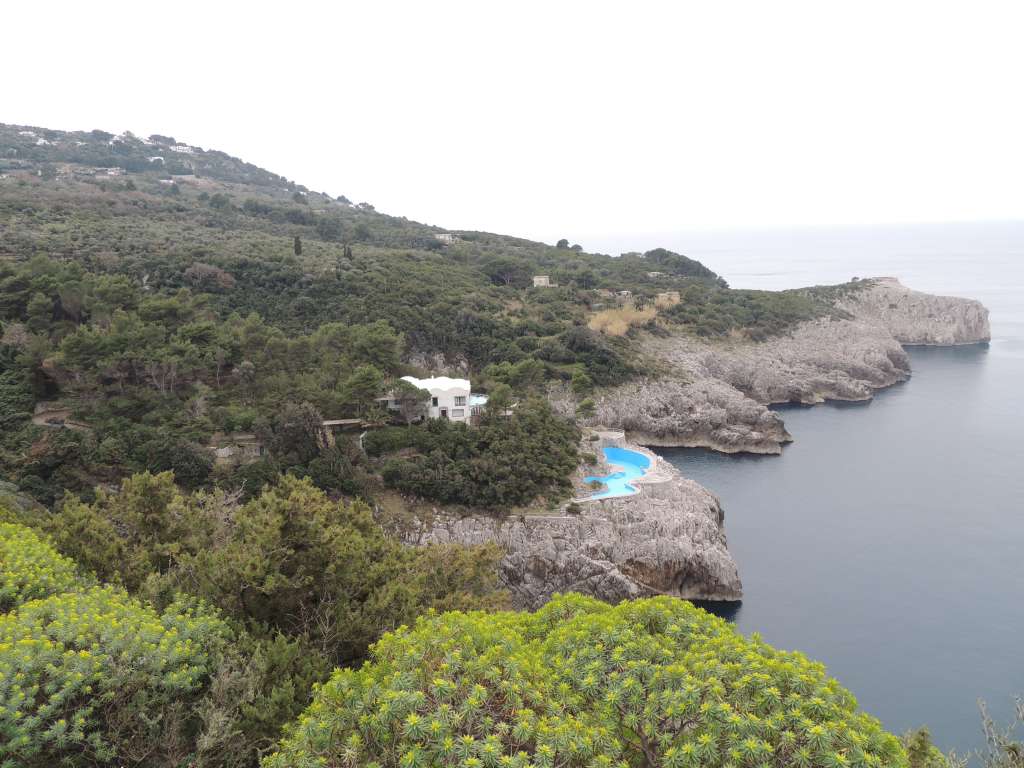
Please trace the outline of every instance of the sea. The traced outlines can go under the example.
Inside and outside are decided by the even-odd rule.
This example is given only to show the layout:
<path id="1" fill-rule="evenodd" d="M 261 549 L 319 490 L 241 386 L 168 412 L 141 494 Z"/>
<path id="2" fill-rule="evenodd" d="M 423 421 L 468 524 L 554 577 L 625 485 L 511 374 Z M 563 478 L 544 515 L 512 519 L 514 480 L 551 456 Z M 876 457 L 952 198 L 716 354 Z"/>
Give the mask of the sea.
<path id="1" fill-rule="evenodd" d="M 913 372 L 910 381 L 879 392 L 870 402 L 778 407 L 794 440 L 779 456 L 726 455 L 699 449 L 657 449 L 662 456 L 719 496 L 726 512 L 726 533 L 744 585 L 743 603 L 706 605 L 735 623 L 743 634 L 757 633 L 778 648 L 799 650 L 819 661 L 858 698 L 859 705 L 896 733 L 924 725 L 942 749 L 966 753 L 984 745 L 978 704 L 983 701 L 996 722 L 1010 723 L 1015 697 L 1024 695 L 1024 221 L 834 229 L 680 233 L 591 243 L 612 253 L 662 246 L 700 260 L 738 288 L 777 289 L 843 282 L 853 277 L 896 276 L 908 287 L 927 292 L 980 299 L 990 310 L 992 343 L 951 348 L 908 347 Z"/>

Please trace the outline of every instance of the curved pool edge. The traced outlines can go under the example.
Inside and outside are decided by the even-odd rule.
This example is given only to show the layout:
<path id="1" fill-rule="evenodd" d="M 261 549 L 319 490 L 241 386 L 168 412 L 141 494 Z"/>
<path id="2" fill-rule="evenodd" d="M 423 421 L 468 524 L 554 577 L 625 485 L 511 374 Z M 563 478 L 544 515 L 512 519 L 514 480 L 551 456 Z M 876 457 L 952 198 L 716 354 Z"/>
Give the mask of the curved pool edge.
<path id="1" fill-rule="evenodd" d="M 593 475 L 584 478 L 584 482 L 601 482 L 606 489 L 572 500 L 577 503 L 590 502 L 626 498 L 640 494 L 643 482 L 650 477 L 658 465 L 659 456 L 641 446 L 625 447 L 621 445 L 604 445 L 601 449 L 607 465 L 611 471 L 603 476 Z M 631 461 L 622 461 L 632 457 L 638 457 Z"/>

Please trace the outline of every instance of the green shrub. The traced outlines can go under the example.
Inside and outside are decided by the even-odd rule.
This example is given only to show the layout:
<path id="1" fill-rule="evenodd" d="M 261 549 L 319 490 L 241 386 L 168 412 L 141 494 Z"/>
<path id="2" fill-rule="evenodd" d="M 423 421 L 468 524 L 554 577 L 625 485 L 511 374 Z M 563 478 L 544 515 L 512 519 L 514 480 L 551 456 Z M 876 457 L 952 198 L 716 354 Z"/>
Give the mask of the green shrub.
<path id="1" fill-rule="evenodd" d="M 93 766 L 115 761 L 119 764 L 174 765 L 188 754 L 189 736 L 197 729 L 196 715 L 192 708 L 215 666 L 218 651 L 227 637 L 226 625 L 213 616 L 174 605 L 161 615 L 116 588 L 98 587 L 30 602 L 0 619 L 0 766 L 26 768 L 60 765 Z"/>
<path id="2" fill-rule="evenodd" d="M 381 474 L 386 485 L 406 493 L 444 503 L 503 510 L 529 504 L 541 496 L 560 498 L 571 489 L 569 478 L 578 463 L 579 433 L 573 424 L 555 414 L 546 401 L 537 399 L 524 402 L 508 417 L 486 412 L 478 427 L 436 419 L 419 426 L 404 428 L 404 444 L 416 448 L 422 455 L 412 460 L 392 458 L 384 464 Z M 381 444 L 399 445 L 398 432 L 381 439 Z"/>
<path id="3" fill-rule="evenodd" d="M 416 444 L 416 435 L 419 428 L 407 426 L 408 427 L 384 427 L 367 432 L 363 440 L 363 448 L 370 457 L 378 457 L 389 453 L 393 453 L 405 448 L 411 447 Z"/>
<path id="4" fill-rule="evenodd" d="M 81 585 L 74 562 L 56 552 L 49 543 L 32 530 L 18 524 L 0 523 L 0 614 L 12 610 L 28 601 L 71 590 Z"/>
<path id="5" fill-rule="evenodd" d="M 712 337 L 738 332 L 752 340 L 759 341 L 787 332 L 799 323 L 837 313 L 827 297 L 808 290 L 770 291 L 726 289 L 703 283 L 695 283 L 681 291 L 681 301 L 663 314 L 674 323 L 684 326 L 699 336 Z"/>
<path id="6" fill-rule="evenodd" d="M 584 768 L 590 766 L 664 768 L 767 765 L 842 768 L 846 766 L 907 766 L 906 755 L 896 738 L 882 730 L 877 720 L 859 711 L 852 695 L 802 654 L 777 651 L 756 637 L 744 639 L 729 624 L 681 600 L 664 597 L 612 605 L 570 594 L 556 598 L 537 613 L 452 613 L 421 618 L 414 627 L 386 635 L 375 647 L 371 661 L 358 670 L 339 670 L 318 692 L 314 701 L 263 768 L 310 768 L 323 765 L 372 767 L 487 766 Z"/>

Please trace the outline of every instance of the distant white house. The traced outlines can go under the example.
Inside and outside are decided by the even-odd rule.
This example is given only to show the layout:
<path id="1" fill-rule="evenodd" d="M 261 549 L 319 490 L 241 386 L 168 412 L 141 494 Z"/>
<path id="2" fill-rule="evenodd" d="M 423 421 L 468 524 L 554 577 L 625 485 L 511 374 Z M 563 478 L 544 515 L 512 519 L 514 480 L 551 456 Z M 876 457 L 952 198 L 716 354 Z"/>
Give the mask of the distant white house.
<path id="1" fill-rule="evenodd" d="M 178 153 L 187 154 L 194 154 L 194 149 L 190 146 L 181 144 L 177 144 L 169 147 L 170 151 Z"/>
<path id="2" fill-rule="evenodd" d="M 28 130 L 18 131 L 18 135 L 32 138 L 36 137 L 37 134 L 33 131 Z"/>
<path id="3" fill-rule="evenodd" d="M 162 156 L 153 156 L 147 158 L 150 163 L 158 163 L 163 164 L 166 162 Z"/>
<path id="4" fill-rule="evenodd" d="M 646 272 L 647 278 L 660 278 L 665 274 L 662 272 L 656 271 Z"/>
<path id="5" fill-rule="evenodd" d="M 533 287 L 553 287 L 549 276 L 545 275 L 534 275 L 533 278 Z"/>
<path id="6" fill-rule="evenodd" d="M 36 145 L 41 146 L 48 146 L 53 144 L 46 139 L 41 137 L 36 140 Z"/>
<path id="7" fill-rule="evenodd" d="M 453 244 L 456 239 L 455 235 L 451 233 L 435 233 L 434 236 L 436 239 L 445 244 Z"/>
<path id="8" fill-rule="evenodd" d="M 487 396 L 472 393 L 470 380 L 451 378 L 444 376 L 421 379 L 411 376 L 405 376 L 401 379 L 430 393 L 431 398 L 427 413 L 428 417 L 468 423 L 474 415 L 479 415 L 487 402 Z M 395 398 L 390 398 L 387 404 L 389 409 L 397 410 L 399 406 Z"/>

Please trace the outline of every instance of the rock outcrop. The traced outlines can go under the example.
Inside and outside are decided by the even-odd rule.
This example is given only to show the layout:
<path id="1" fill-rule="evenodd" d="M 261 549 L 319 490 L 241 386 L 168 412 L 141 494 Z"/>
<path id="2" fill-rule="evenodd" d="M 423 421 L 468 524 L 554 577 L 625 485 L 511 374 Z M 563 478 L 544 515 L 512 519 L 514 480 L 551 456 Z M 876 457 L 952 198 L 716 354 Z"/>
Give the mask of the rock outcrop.
<path id="1" fill-rule="evenodd" d="M 933 295 L 908 289 L 892 276 L 870 280 L 868 287 L 850 293 L 837 302 L 837 306 L 864 321 L 884 327 L 903 345 L 940 345 L 945 346 L 986 342 L 990 340 L 990 330 L 987 307 L 975 300 Z"/>
<path id="2" fill-rule="evenodd" d="M 766 406 L 781 403 L 815 404 L 827 400 L 866 400 L 877 390 L 908 379 L 911 365 L 902 344 L 966 344 L 989 340 L 988 312 L 978 301 L 929 295 L 909 290 L 891 278 L 878 278 L 839 293 L 836 301 L 837 315 L 799 324 L 787 335 L 756 343 L 734 339 L 708 341 L 681 334 L 648 340 L 643 344 L 646 354 L 668 365 L 672 373 L 658 380 L 629 384 L 606 392 L 598 398 L 593 423 L 626 430 L 631 440 L 648 445 L 703 447 L 729 452 L 777 453 L 790 438 L 780 417 Z"/>
<path id="3" fill-rule="evenodd" d="M 681 476 L 669 463 L 651 454 L 653 465 L 636 495 L 582 503 L 578 514 L 527 515 L 512 517 L 440 516 L 407 535 L 408 544 L 455 542 L 466 544 L 497 542 L 507 553 L 501 565 L 501 578 L 518 607 L 534 609 L 544 603 L 556 592 L 578 591 L 611 601 L 656 594 L 667 594 L 691 599 L 738 600 L 743 592 L 735 562 L 728 550 L 724 530 L 724 514 L 716 496 L 698 484 Z"/>

